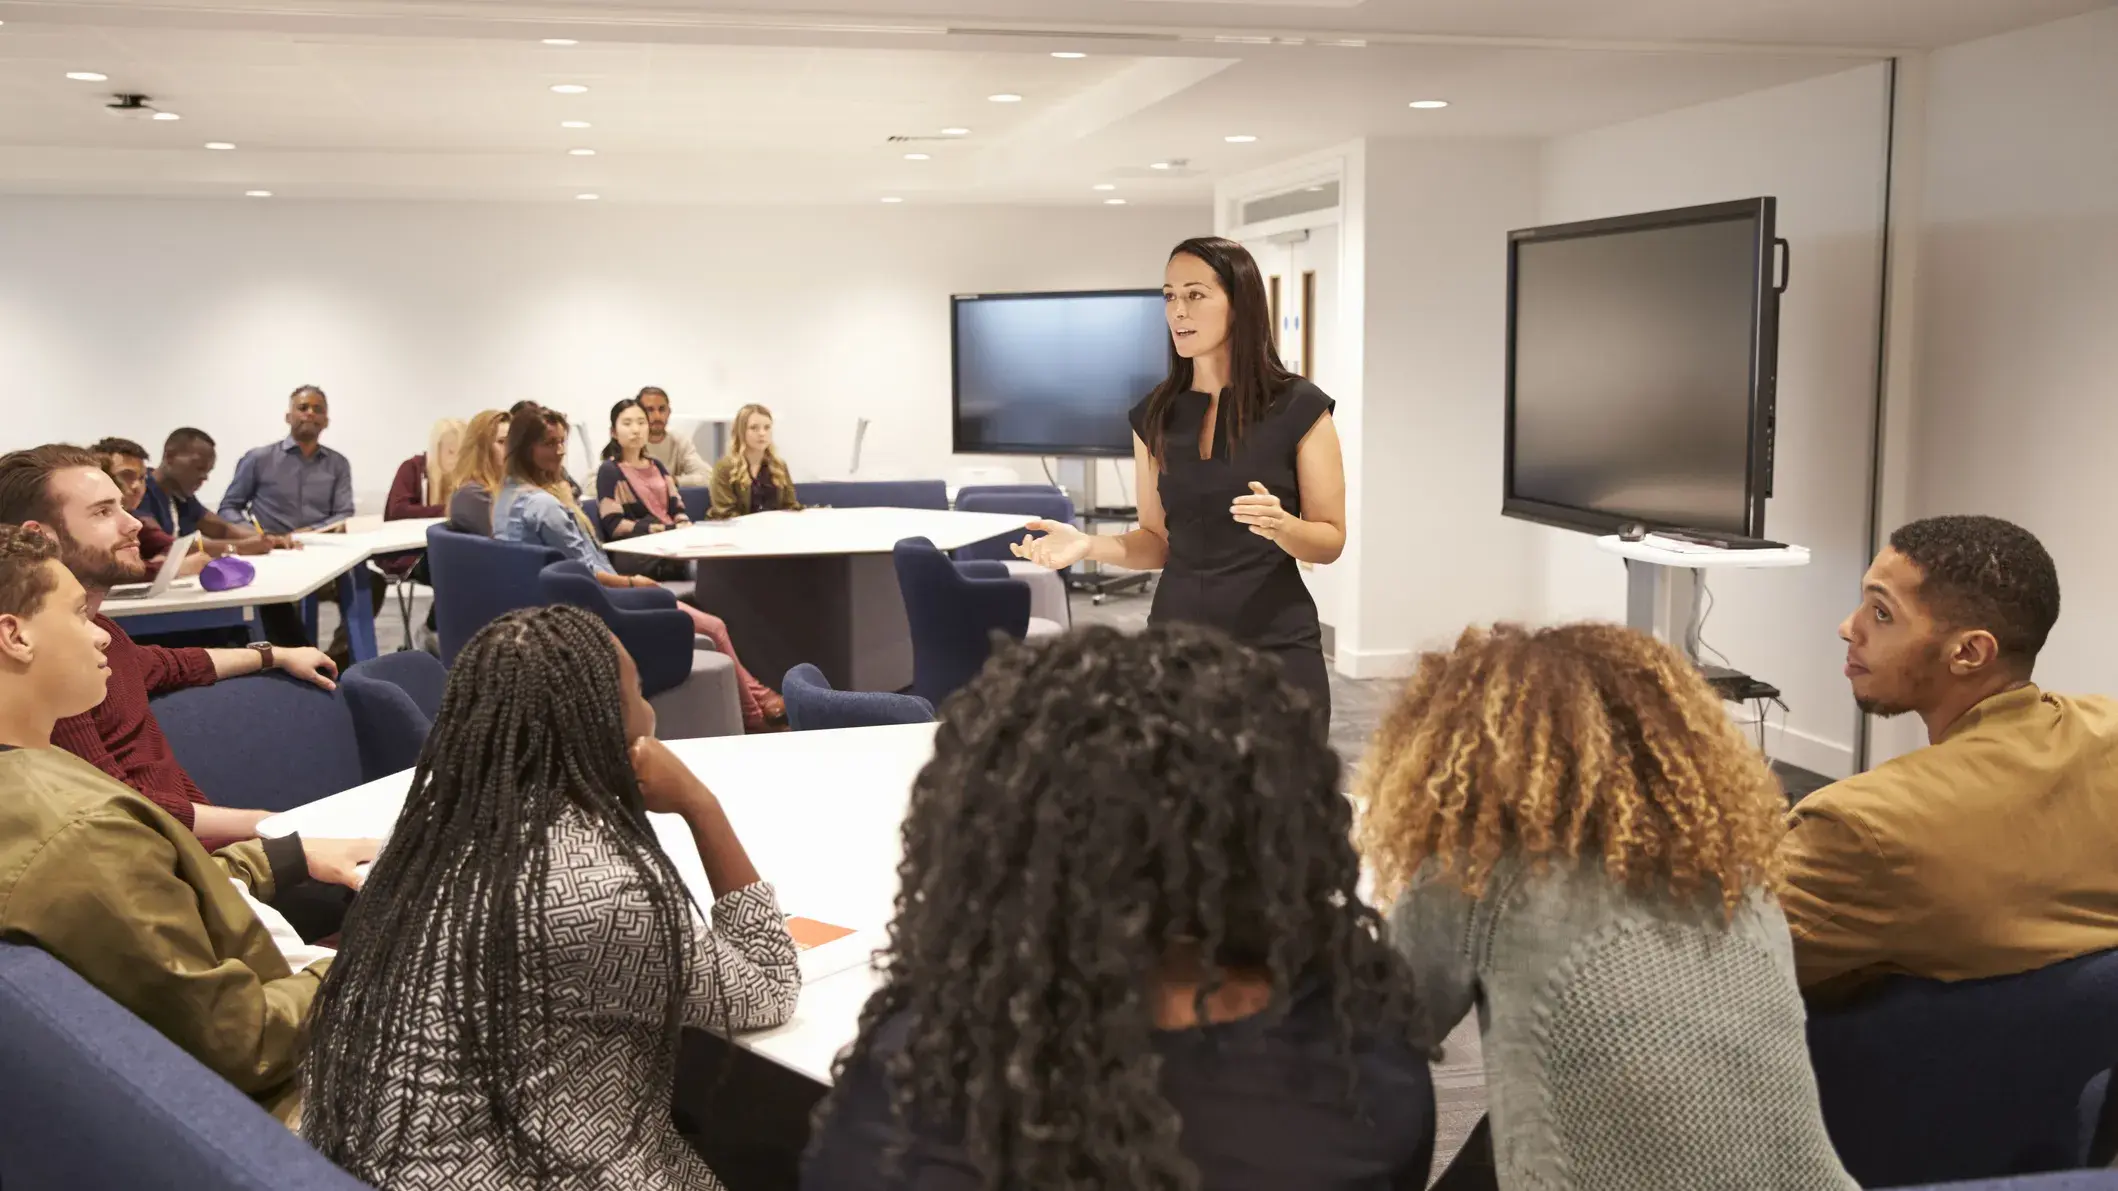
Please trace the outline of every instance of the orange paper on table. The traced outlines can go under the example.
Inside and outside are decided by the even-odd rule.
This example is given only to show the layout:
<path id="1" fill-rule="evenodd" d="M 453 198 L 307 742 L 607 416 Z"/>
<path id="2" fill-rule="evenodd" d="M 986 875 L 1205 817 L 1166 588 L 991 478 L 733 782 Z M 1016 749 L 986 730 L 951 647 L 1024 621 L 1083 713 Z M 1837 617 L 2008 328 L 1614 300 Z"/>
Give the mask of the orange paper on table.
<path id="1" fill-rule="evenodd" d="M 791 936 L 799 949 L 808 950 L 856 933 L 850 928 L 842 927 L 799 916 L 789 916 L 785 923 Z"/>

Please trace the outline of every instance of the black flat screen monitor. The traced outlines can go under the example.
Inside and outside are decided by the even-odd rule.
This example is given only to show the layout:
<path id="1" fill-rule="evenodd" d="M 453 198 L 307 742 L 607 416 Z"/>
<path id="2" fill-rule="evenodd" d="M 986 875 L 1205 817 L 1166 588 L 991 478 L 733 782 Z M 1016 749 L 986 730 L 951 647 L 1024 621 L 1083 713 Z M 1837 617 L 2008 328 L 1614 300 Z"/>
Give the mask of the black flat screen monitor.
<path id="1" fill-rule="evenodd" d="M 1504 515 L 1587 532 L 1607 534 L 1628 523 L 1761 538 L 1771 485 L 1779 292 L 1774 271 L 1775 199 L 1761 198 L 1516 231 L 1509 236 Z"/>
<path id="2" fill-rule="evenodd" d="M 1086 292 L 958 295 L 952 298 L 952 403 L 953 449 L 958 454 L 1056 455 L 1130 457 L 1133 435 L 1127 419 L 1128 410 L 1166 377 L 1168 369 L 1169 339 L 1160 289 Z"/>

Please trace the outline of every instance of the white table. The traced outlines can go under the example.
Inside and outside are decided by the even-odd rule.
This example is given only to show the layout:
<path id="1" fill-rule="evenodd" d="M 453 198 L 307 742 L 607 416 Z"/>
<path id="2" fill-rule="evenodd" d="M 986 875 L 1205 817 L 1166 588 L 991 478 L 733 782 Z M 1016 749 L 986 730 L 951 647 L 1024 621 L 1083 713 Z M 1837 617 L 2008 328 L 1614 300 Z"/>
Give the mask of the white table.
<path id="1" fill-rule="evenodd" d="M 1699 662 L 1699 619 L 1697 608 L 1701 572 L 1707 569 L 1806 567 L 1811 559 L 1809 549 L 1799 546 L 1752 550 L 1709 548 L 1652 534 L 1634 543 L 1612 535 L 1597 539 L 1598 548 L 1628 560 L 1627 625 L 1682 648 L 1692 661 Z"/>
<path id="2" fill-rule="evenodd" d="M 891 552 L 900 539 L 923 536 L 944 552 L 1024 528 L 1032 518 L 1017 515 L 894 508 L 820 508 L 769 512 L 608 543 L 608 551 L 641 556 L 694 560 L 698 606 L 724 619 L 745 666 L 762 681 L 777 686 L 787 669 L 804 662 L 816 664 L 839 689 L 897 691 L 912 683 L 912 648 Z"/>
<path id="3" fill-rule="evenodd" d="M 335 549 L 364 551 L 364 557 L 426 549 L 428 528 L 445 523 L 446 518 L 409 518 L 385 521 L 370 528 L 339 533 L 300 533 L 293 536 L 306 546 L 325 546 Z"/>
<path id="4" fill-rule="evenodd" d="M 760 873 L 776 886 L 784 912 L 853 928 L 858 934 L 803 954 L 805 983 L 794 1018 L 782 1027 L 737 1037 L 738 1044 L 823 1084 L 831 1083 L 831 1062 L 857 1035 L 859 1013 L 879 979 L 864 954 L 878 946 L 893 910 L 901 848 L 899 832 L 914 778 L 931 754 L 935 728 L 932 724 L 678 741 L 668 745 L 716 794 Z M 407 770 L 264 820 L 259 829 L 268 838 L 298 831 L 313 837 L 387 837 L 403 804 L 412 774 Z M 701 907 L 714 900 L 687 826 L 677 816 L 653 815 L 657 837 Z"/>

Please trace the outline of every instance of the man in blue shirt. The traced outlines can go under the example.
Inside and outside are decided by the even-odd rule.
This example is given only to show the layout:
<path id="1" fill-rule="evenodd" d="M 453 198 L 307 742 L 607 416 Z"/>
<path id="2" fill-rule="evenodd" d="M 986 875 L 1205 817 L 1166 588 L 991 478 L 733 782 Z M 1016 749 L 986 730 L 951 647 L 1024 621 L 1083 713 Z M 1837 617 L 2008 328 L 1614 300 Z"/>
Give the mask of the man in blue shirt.
<path id="1" fill-rule="evenodd" d="M 196 496 L 217 464 L 216 442 L 202 430 L 183 426 L 166 437 L 159 466 L 147 475 L 144 496 L 134 515 L 159 525 L 163 531 L 175 537 L 198 531 L 208 555 L 217 556 L 228 553 L 253 555 L 298 545 L 292 539 L 276 534 L 261 534 L 248 522 L 228 522 L 207 508 Z"/>
<path id="2" fill-rule="evenodd" d="M 306 384 L 291 393 L 285 420 L 290 433 L 280 441 L 245 452 L 221 501 L 219 519 L 232 524 L 248 523 L 266 535 L 289 535 L 302 532 L 342 532 L 355 511 L 350 463 L 344 455 L 321 445 L 320 436 L 329 424 L 328 398 L 320 388 Z M 298 604 L 261 605 L 258 614 L 268 640 L 277 645 L 310 645 Z M 327 651 L 343 669 L 350 661 L 341 607 L 340 624 Z M 373 612 L 380 612 L 385 598 L 382 583 L 369 583 Z M 335 599 L 327 590 L 318 597 Z"/>

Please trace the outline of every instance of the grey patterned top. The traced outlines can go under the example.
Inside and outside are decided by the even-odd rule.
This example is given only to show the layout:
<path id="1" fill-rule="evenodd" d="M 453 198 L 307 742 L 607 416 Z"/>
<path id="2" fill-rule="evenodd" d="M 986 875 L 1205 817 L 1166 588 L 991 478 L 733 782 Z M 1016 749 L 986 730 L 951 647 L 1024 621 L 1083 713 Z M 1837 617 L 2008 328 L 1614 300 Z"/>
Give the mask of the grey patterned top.
<path id="1" fill-rule="evenodd" d="M 650 1057 L 661 1022 L 657 994 L 667 975 L 661 952 L 650 946 L 652 919 L 647 895 L 601 829 L 576 809 L 554 829 L 549 930 L 561 1056 L 548 1069 L 521 1073 L 549 1114 L 539 1123 L 564 1158 L 587 1165 L 603 1164 L 595 1177 L 567 1183 L 573 1191 L 721 1191 L 722 1185 L 673 1128 L 667 1098 L 649 1087 Z M 693 968 L 686 1025 L 743 1031 L 782 1024 L 792 1016 L 801 984 L 797 953 L 770 885 L 759 883 L 731 892 L 711 906 L 711 926 L 694 914 Z M 459 1049 L 438 989 L 415 1035 L 434 1058 L 439 1086 L 409 1127 L 406 1163 L 373 1182 L 385 1191 L 511 1191 L 536 1185 L 526 1172 L 509 1169 L 493 1137 L 477 1090 L 449 1073 Z M 640 1141 L 629 1148 L 622 1144 L 637 1119 L 649 1121 Z"/>
<path id="2" fill-rule="evenodd" d="M 1438 1038 L 1478 1007 L 1499 1186 L 1507 1191 L 1584 1188 L 1599 1191 L 1741 1188 L 1751 1191 L 1849 1191 L 1857 1186 L 1839 1163 L 1823 1125 L 1784 916 L 1762 890 L 1724 926 L 1717 904 L 1684 905 L 1670 898 L 1631 896 L 1604 875 L 1600 860 L 1556 866 L 1539 876 L 1510 856 L 1497 864 L 1484 896 L 1474 901 L 1448 879 L 1416 881 L 1391 914 L 1392 941 L 1412 962 L 1419 996 Z"/>

